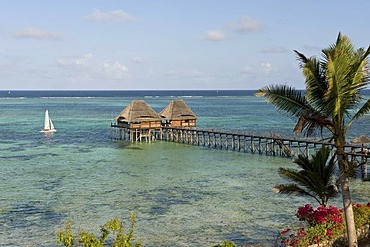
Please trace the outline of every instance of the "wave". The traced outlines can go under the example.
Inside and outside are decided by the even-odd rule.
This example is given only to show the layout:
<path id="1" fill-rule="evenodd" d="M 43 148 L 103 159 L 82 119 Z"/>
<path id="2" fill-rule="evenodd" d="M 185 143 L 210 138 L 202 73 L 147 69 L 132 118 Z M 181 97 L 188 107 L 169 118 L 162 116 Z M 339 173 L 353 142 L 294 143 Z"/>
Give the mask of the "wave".
<path id="1" fill-rule="evenodd" d="M 0 97 L 0 100 L 5 99 L 27 99 L 27 97 Z"/>
<path id="2" fill-rule="evenodd" d="M 89 96 L 83 97 L 75 96 L 71 96 L 57 97 L 59 96 L 55 97 L 50 97 L 46 96 L 44 97 L 40 97 L 38 98 L 45 99 L 72 99 L 70 98 L 74 99 L 72 98 L 79 99 L 88 99 L 101 98 L 105 98 L 103 97 L 93 97 Z"/>
<path id="3" fill-rule="evenodd" d="M 57 90 L 53 91 L 34 90 L 26 91 L 28 90 L 5 91 L 0 91 L 0 98 L 8 97 L 15 98 L 21 97 L 34 98 L 73 98 L 116 97 L 156 97 L 154 98 L 163 97 L 196 97 L 219 96 L 248 96 L 254 94 L 254 90 L 130 90 L 116 91 L 112 90 L 92 91 L 77 91 L 71 90 L 61 91 Z"/>
<path id="4" fill-rule="evenodd" d="M 172 98 L 177 97 L 189 98 L 194 97 L 221 97 L 244 96 L 254 96 L 256 90 L 99 90 L 82 90 L 78 91 L 74 90 L 67 90 L 63 91 L 59 90 L 52 90 L 48 91 L 38 90 L 20 90 L 10 91 L 0 90 L 0 98 L 93 98 L 116 97 L 136 97 L 153 98 L 168 97 Z M 363 93 L 366 97 L 370 97 L 370 90 L 364 90 Z"/>

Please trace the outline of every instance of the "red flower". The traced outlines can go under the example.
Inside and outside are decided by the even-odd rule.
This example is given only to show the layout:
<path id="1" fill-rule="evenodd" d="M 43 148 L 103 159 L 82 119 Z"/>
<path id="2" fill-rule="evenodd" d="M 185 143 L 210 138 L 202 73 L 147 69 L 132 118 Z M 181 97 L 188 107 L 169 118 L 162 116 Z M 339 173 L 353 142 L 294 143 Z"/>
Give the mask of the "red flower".
<path id="1" fill-rule="evenodd" d="M 320 223 L 318 224 L 326 223 L 326 221 L 325 217 L 327 212 L 326 209 L 324 211 L 323 209 L 319 207 L 318 210 L 314 211 L 313 215 L 314 221 L 314 223 Z"/>
<path id="2" fill-rule="evenodd" d="M 308 233 L 304 231 L 304 228 L 299 228 L 297 232 L 297 236 L 301 238 L 304 238 L 307 234 Z"/>
<path id="3" fill-rule="evenodd" d="M 295 246 L 308 236 L 308 232 L 311 232 L 311 227 L 316 226 L 320 229 L 319 232 L 315 233 L 316 236 L 310 237 L 310 241 L 312 241 L 317 244 L 324 239 L 330 239 L 340 230 L 344 228 L 343 219 L 343 209 L 341 210 L 333 206 L 329 206 L 328 208 L 321 206 L 314 210 L 310 203 L 297 209 L 296 215 L 300 221 L 305 221 L 309 224 L 309 228 L 299 228 L 294 235 L 293 233 L 284 241 L 285 245 Z M 283 235 L 289 232 L 292 232 L 290 228 L 284 230 L 279 234 Z M 360 207 L 359 204 L 353 204 L 354 207 Z M 370 207 L 370 202 L 366 205 Z"/>
<path id="4" fill-rule="evenodd" d="M 280 232 L 281 235 L 283 235 L 287 233 L 292 229 L 288 228 Z"/>
<path id="5" fill-rule="evenodd" d="M 292 239 L 290 242 L 290 246 L 295 246 L 299 244 L 300 242 L 300 240 L 296 238 Z"/>
<path id="6" fill-rule="evenodd" d="M 340 212 L 341 211 L 337 208 L 333 206 L 329 206 L 328 211 L 331 213 L 339 214 Z"/>
<path id="7" fill-rule="evenodd" d="M 305 206 L 299 208 L 296 214 L 296 215 L 299 219 L 301 221 L 308 220 L 309 217 L 310 219 L 310 216 L 313 211 L 313 209 L 311 205 L 310 204 L 306 204 Z"/>

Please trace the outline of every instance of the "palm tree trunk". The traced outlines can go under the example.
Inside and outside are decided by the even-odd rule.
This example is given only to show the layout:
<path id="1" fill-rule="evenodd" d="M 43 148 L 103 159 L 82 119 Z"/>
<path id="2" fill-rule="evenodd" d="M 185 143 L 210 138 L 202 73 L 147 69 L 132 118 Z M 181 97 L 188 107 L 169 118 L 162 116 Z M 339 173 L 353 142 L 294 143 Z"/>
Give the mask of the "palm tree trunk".
<path id="1" fill-rule="evenodd" d="M 340 182 L 342 197 L 344 211 L 347 229 L 348 242 L 348 246 L 351 247 L 356 247 L 358 246 L 356 230 L 354 221 L 354 217 L 352 205 L 350 192 L 349 185 L 349 181 L 346 175 L 346 172 L 348 168 L 347 160 L 345 158 L 344 148 L 337 148 L 337 152 L 338 162 L 340 173 L 340 179 L 339 177 Z"/>

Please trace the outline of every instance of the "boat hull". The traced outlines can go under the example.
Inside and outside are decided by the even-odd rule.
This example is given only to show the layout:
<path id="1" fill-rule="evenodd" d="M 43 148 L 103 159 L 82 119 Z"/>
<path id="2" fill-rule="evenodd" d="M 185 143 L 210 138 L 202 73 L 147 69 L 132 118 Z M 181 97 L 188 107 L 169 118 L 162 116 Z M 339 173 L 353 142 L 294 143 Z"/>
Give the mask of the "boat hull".
<path id="1" fill-rule="evenodd" d="M 48 111 L 47 109 L 45 112 L 44 127 L 40 132 L 48 133 L 55 132 L 56 132 L 56 129 L 55 129 L 52 121 L 49 116 Z"/>
<path id="2" fill-rule="evenodd" d="M 39 132 L 41 132 L 46 133 L 55 132 L 58 130 L 54 129 L 44 129 Z"/>

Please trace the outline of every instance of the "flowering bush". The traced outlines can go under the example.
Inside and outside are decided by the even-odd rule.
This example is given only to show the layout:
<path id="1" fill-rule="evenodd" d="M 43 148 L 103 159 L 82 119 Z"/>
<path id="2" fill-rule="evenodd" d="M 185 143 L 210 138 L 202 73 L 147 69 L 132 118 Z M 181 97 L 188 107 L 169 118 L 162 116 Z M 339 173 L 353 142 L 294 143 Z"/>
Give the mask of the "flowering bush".
<path id="1" fill-rule="evenodd" d="M 355 224 L 356 228 L 359 228 L 367 224 L 370 224 L 370 202 L 365 205 L 359 204 L 353 204 L 353 208 L 355 220 Z"/>
<path id="2" fill-rule="evenodd" d="M 280 237 L 282 238 L 282 243 L 287 246 L 307 246 L 313 244 L 317 244 L 321 243 L 325 241 L 329 241 L 334 239 L 344 232 L 344 225 L 343 214 L 338 208 L 331 206 L 327 208 L 320 206 L 315 210 L 313 208 L 310 204 L 308 204 L 299 208 L 296 214 L 297 218 L 301 221 L 307 222 L 308 226 L 304 228 L 299 228 L 296 233 L 291 233 L 288 237 L 287 234 L 291 230 L 287 229 L 280 233 Z"/>
<path id="3" fill-rule="evenodd" d="M 315 210 L 313 208 L 309 203 L 297 210 L 296 215 L 299 220 L 307 223 L 307 227 L 299 228 L 295 233 L 289 228 L 284 230 L 279 233 L 279 238 L 282 239 L 281 243 L 286 246 L 291 246 L 296 247 L 305 246 L 322 243 L 326 241 L 333 241 L 341 235 L 345 233 L 345 227 L 343 211 L 335 207 L 331 206 L 327 208 L 320 206 Z M 353 208 L 355 220 L 356 228 L 359 228 L 367 224 L 370 224 L 370 202 L 365 205 L 363 204 L 353 204 Z"/>

